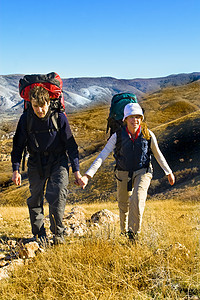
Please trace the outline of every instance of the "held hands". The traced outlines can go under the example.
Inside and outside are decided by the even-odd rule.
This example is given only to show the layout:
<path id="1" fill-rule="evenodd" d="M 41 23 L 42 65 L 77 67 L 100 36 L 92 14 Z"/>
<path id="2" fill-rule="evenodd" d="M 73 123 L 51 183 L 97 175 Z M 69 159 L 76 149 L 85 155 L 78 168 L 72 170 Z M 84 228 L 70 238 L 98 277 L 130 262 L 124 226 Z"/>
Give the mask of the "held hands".
<path id="1" fill-rule="evenodd" d="M 82 187 L 84 189 L 88 183 L 90 176 L 85 174 L 82 178 L 83 183 L 84 183 Z"/>
<path id="2" fill-rule="evenodd" d="M 84 189 L 88 183 L 88 181 L 90 177 L 91 176 L 86 175 L 82 176 L 81 175 L 79 171 L 78 171 L 74 173 L 75 177 L 75 181 L 74 183 L 79 186 L 83 188 L 81 189 Z"/>
<path id="3" fill-rule="evenodd" d="M 171 186 L 172 185 L 175 183 L 175 177 L 173 173 L 171 173 L 166 176 L 168 176 L 168 180 Z"/>
<path id="4" fill-rule="evenodd" d="M 14 171 L 12 176 L 12 180 L 15 184 L 20 186 L 21 184 L 21 175 L 18 171 Z"/>

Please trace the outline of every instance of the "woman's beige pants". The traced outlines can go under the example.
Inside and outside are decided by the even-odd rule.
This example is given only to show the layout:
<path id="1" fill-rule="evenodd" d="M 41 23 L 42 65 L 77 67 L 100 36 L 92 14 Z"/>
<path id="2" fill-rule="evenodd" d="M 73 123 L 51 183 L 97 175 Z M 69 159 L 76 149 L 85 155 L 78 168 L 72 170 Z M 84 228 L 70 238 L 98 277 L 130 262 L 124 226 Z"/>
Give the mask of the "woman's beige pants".
<path id="1" fill-rule="evenodd" d="M 119 211 L 120 219 L 120 226 L 121 232 L 126 232 L 129 230 L 136 234 L 140 232 L 142 220 L 143 212 L 144 212 L 145 204 L 147 196 L 147 192 L 152 178 L 152 173 L 147 173 L 146 169 L 141 169 L 133 172 L 133 182 L 132 187 L 133 187 L 132 191 L 127 191 L 128 175 L 128 171 L 122 171 L 116 170 L 117 184 L 117 195 Z"/>

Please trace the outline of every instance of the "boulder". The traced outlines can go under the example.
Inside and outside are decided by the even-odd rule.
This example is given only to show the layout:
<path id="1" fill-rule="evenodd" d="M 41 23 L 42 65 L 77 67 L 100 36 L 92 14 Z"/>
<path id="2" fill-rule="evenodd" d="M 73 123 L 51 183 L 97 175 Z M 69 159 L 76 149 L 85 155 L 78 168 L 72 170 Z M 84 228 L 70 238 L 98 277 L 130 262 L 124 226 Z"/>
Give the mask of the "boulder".
<path id="1" fill-rule="evenodd" d="M 34 241 L 35 242 L 30 242 L 24 245 L 22 243 L 19 250 L 19 257 L 22 258 L 31 258 L 35 257 L 36 252 L 39 250 L 39 245 L 38 243 Z"/>
<path id="2" fill-rule="evenodd" d="M 111 224 L 117 222 L 119 220 L 119 216 L 106 209 L 104 209 L 102 210 L 97 212 L 91 216 L 91 221 L 92 223 L 96 223 L 100 225 Z"/>

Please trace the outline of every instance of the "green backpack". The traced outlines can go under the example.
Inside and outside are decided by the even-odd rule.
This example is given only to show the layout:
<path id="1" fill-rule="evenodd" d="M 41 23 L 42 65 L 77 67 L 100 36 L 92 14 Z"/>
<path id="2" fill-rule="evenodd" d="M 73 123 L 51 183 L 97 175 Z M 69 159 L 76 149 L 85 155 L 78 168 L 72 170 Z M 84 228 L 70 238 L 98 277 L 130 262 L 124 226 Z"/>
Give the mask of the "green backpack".
<path id="1" fill-rule="evenodd" d="M 123 125 L 124 109 L 125 106 L 130 103 L 137 103 L 137 99 L 135 94 L 129 93 L 122 93 L 114 95 L 111 101 L 109 116 L 107 120 L 107 134 L 110 129 L 110 136 L 118 130 Z"/>

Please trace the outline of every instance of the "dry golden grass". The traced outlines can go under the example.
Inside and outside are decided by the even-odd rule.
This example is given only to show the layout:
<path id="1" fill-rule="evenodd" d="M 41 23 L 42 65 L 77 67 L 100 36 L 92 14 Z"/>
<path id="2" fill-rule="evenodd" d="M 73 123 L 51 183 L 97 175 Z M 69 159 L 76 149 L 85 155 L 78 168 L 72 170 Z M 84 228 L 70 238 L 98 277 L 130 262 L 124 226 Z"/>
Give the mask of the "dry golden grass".
<path id="1" fill-rule="evenodd" d="M 183 128 L 184 130 L 185 126 L 184 125 L 188 120 L 194 123 L 194 122 L 200 118 L 200 109 L 197 110 L 191 113 L 187 114 L 183 116 L 167 122 L 168 123 L 162 123 L 161 121 L 159 125 L 154 127 L 153 130 L 155 132 L 156 136 L 159 136 L 159 141 L 162 137 L 162 140 L 166 138 L 164 137 L 168 134 L 168 130 L 171 130 L 173 127 L 175 131 L 178 126 Z"/>
<path id="2" fill-rule="evenodd" d="M 11 176 L 12 172 L 11 162 L 9 161 L 5 161 L 7 162 L 0 162 L 0 185 L 2 186 L 4 185 L 11 180 Z"/>
<path id="3" fill-rule="evenodd" d="M 1 205 L 10 206 L 21 206 L 26 205 L 26 200 L 30 195 L 28 184 L 28 180 L 26 179 L 27 180 L 22 180 L 22 185 L 17 187 L 13 184 L 12 184 L 6 188 L 5 188 L 1 191 L 0 196 Z"/>
<path id="4" fill-rule="evenodd" d="M 83 157 L 87 156 L 101 149 L 105 145 L 105 141 L 109 137 L 106 135 L 107 119 L 109 111 L 109 106 L 105 105 L 103 106 L 98 106 L 77 112 L 68 115 L 69 122 L 76 140 L 79 147 L 80 155 Z"/>
<path id="5" fill-rule="evenodd" d="M 170 87 L 163 89 L 159 91 L 146 96 L 141 102 L 141 104 L 144 108 L 146 112 L 146 119 L 150 128 L 154 128 L 155 126 L 159 126 L 160 124 L 167 123 L 181 117 L 188 115 L 193 112 L 199 110 L 200 106 L 200 81 L 178 87 Z"/>
<path id="6" fill-rule="evenodd" d="M 1 221 L 0 219 L 0 228 L 1 234 L 0 232 L 1 239 L 4 238 L 15 239 L 19 239 L 23 237 L 30 236 L 31 230 L 30 222 L 29 217 L 28 208 L 24 206 L 25 207 L 15 207 L 9 206 L 7 207 L 2 207 L 0 208 L 0 212 L 2 219 Z"/>
<path id="7" fill-rule="evenodd" d="M 12 140 L 10 139 L 6 139 L 4 140 L 0 140 L 0 185 L 1 186 L 3 185 L 10 180 L 10 177 L 12 170 L 10 159 L 10 154 L 12 147 Z M 10 160 L 7 161 L 1 161 L 1 160 L 6 159 L 1 157 L 2 155 L 5 156 L 3 155 L 9 156 L 5 158 Z"/>
<path id="8" fill-rule="evenodd" d="M 10 279 L 1 282 L 0 292 L 2 299 L 82 299 L 155 299 L 198 299 L 200 295 L 200 244 L 199 237 L 200 211 L 199 204 L 194 202 L 184 202 L 169 200 L 167 201 L 147 201 L 141 235 L 139 240 L 136 244 L 132 244 L 124 238 L 119 236 L 119 228 L 104 228 L 101 232 L 91 233 L 81 238 L 67 238 L 65 245 L 47 249 L 46 253 L 40 254 L 34 259 L 29 260 L 24 266 L 14 270 L 11 275 Z M 117 203 L 96 204 L 82 205 L 89 215 L 100 209 L 107 208 L 114 212 L 117 212 Z M 15 214 L 11 208 L 11 215 L 16 223 L 27 219 L 27 213 L 23 210 L 19 213 L 20 208 Z M 9 218 L 4 207 L 2 213 L 8 222 Z M 15 236 L 19 235 L 20 227 L 15 229 Z M 69 210 L 71 206 L 66 208 Z"/>

